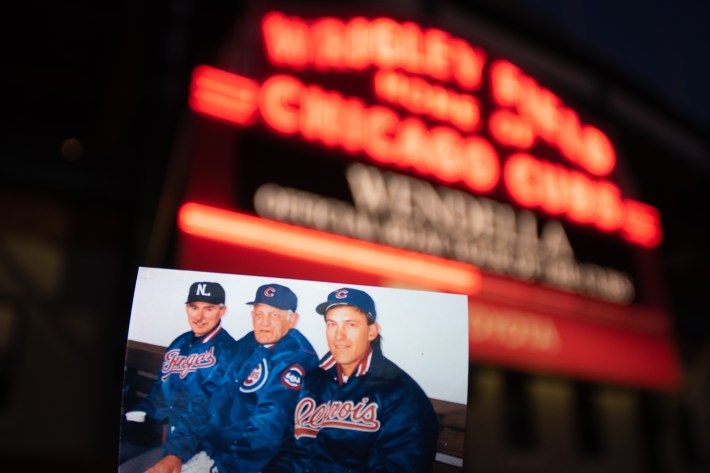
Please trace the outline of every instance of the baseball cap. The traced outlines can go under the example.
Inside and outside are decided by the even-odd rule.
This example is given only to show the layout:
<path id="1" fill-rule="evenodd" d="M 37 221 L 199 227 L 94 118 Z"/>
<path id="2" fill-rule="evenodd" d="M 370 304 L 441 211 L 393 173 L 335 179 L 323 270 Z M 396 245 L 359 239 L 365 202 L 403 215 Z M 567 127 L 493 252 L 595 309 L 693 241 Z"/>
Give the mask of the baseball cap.
<path id="1" fill-rule="evenodd" d="M 266 284 L 259 287 L 256 292 L 255 300 L 251 302 L 247 302 L 248 305 L 253 305 L 259 303 L 263 303 L 282 310 L 287 310 L 296 311 L 297 307 L 297 296 L 287 287 L 277 284 Z"/>
<path id="2" fill-rule="evenodd" d="M 328 296 L 327 301 L 320 304 L 316 307 L 316 312 L 323 315 L 332 307 L 340 305 L 348 305 L 355 306 L 370 317 L 375 322 L 376 316 L 375 304 L 372 298 L 366 292 L 352 288 L 344 287 L 331 292 Z"/>
<path id="3" fill-rule="evenodd" d="M 225 290 L 219 283 L 213 282 L 195 282 L 190 287 L 188 297 L 186 303 L 199 302 L 205 302 L 213 304 L 225 304 Z"/>

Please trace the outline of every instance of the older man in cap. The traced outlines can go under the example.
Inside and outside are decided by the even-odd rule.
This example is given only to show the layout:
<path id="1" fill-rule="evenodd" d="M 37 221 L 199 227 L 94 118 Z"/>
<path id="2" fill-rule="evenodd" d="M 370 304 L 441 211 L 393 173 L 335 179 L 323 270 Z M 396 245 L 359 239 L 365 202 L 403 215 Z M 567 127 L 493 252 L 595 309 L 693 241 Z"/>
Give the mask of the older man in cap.
<path id="1" fill-rule="evenodd" d="M 253 330 L 237 342 L 238 350 L 218 388 L 211 397 L 196 397 L 191 404 L 191 410 L 210 414 L 179 433 L 182 437 L 171 454 L 153 467 L 149 472 L 184 472 L 259 472 L 279 450 L 282 443 L 289 437 L 294 409 L 307 372 L 316 368 L 318 361 L 315 351 L 309 342 L 295 327 L 299 317 L 297 311 L 297 296 L 287 287 L 273 283 L 260 286 L 253 301 L 246 304 L 253 305 L 251 313 Z"/>
<path id="2" fill-rule="evenodd" d="M 218 282 L 194 282 L 190 287 L 185 305 L 187 320 L 191 330 L 179 336 L 167 347 L 157 379 L 148 397 L 126 413 L 126 433 L 144 430 L 152 421 L 165 424 L 166 449 L 174 440 L 173 435 L 178 425 L 191 422 L 196 415 L 187 408 L 192 396 L 210 396 L 216 386 L 215 381 L 222 379 L 236 350 L 236 342 L 221 325 L 221 321 L 227 310 L 225 290 Z M 161 452 L 159 447 L 142 453 L 121 466 L 120 471 L 143 471 L 169 451 Z M 121 453 L 124 458 L 129 450 L 136 450 L 129 440 L 121 443 Z"/>
<path id="3" fill-rule="evenodd" d="M 324 316 L 329 353 L 322 358 L 320 368 L 309 374 L 295 410 L 293 437 L 263 472 L 327 472 L 331 473 L 360 472 L 430 472 L 433 464 L 438 430 L 436 417 L 430 401 L 420 387 L 411 377 L 382 354 L 380 333 L 374 301 L 365 291 L 344 287 L 330 293 L 326 301 L 316 307 L 316 311 Z"/>

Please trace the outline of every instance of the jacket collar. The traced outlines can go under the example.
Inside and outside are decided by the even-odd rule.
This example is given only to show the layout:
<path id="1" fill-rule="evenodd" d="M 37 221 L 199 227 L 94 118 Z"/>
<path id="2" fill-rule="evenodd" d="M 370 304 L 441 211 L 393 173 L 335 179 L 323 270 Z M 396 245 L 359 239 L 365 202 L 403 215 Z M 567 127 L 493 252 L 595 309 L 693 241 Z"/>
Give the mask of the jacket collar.
<path id="1" fill-rule="evenodd" d="M 333 371 L 334 379 L 335 377 L 340 385 L 347 382 L 348 377 L 346 377 L 341 368 L 336 362 L 331 352 L 329 352 L 322 360 L 319 366 L 325 371 Z M 350 377 L 359 377 L 368 374 L 372 368 L 373 355 L 375 354 L 375 350 L 371 347 L 370 350 L 361 358 Z"/>
<path id="2" fill-rule="evenodd" d="M 219 322 L 211 331 L 199 337 L 194 337 L 195 344 L 196 343 L 207 343 L 211 341 L 222 328 L 221 326 L 221 322 Z"/>

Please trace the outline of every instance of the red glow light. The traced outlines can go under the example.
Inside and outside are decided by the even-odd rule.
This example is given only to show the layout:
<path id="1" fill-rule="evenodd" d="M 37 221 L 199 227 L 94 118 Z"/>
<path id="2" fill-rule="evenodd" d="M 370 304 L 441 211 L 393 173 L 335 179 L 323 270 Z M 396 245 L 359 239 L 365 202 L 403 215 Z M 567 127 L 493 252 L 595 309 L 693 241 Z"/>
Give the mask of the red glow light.
<path id="1" fill-rule="evenodd" d="M 377 72 L 374 77 L 374 87 L 376 96 L 383 101 L 400 107 L 416 115 L 425 116 L 441 121 L 450 123 L 465 132 L 473 132 L 479 127 L 481 119 L 480 114 L 480 104 L 478 99 L 468 94 L 462 94 L 437 84 L 432 84 L 421 77 L 411 76 L 388 70 Z"/>
<path id="2" fill-rule="evenodd" d="M 179 228 L 186 233 L 238 246 L 266 251 L 280 256 L 296 258 L 319 264 L 327 264 L 346 267 L 366 273 L 432 288 L 472 295 L 480 291 L 481 275 L 477 268 L 470 265 L 440 258 L 361 241 L 216 208 L 194 203 L 185 203 L 180 210 L 178 220 Z"/>
<path id="3" fill-rule="evenodd" d="M 291 75 L 279 74 L 268 79 L 261 88 L 259 102 L 260 110 L 266 124 L 278 132 L 289 135 L 300 133 L 304 139 L 333 147 L 338 146 L 351 153 L 363 152 L 377 162 L 407 169 L 413 169 L 422 175 L 435 177 L 446 183 L 462 183 L 476 192 L 489 192 L 499 181 L 500 167 L 496 149 L 482 137 L 464 137 L 453 128 L 442 126 L 429 129 L 420 118 L 412 117 L 401 118 L 393 109 L 382 105 L 366 106 L 361 100 L 313 85 L 305 85 Z"/>
<path id="4" fill-rule="evenodd" d="M 632 200 L 627 199 L 624 201 L 627 217 L 621 232 L 623 237 L 630 241 L 649 248 L 654 248 L 660 245 L 663 239 L 663 235 L 660 229 L 660 213 L 654 207 Z"/>
<path id="5" fill-rule="evenodd" d="M 207 114 L 240 125 L 251 125 L 256 121 L 257 102 L 259 87 L 258 83 L 250 79 L 207 66 L 198 66 L 193 72 L 189 104 L 192 109 L 198 112 Z"/>
<path id="6" fill-rule="evenodd" d="M 293 76 L 282 74 L 269 77 L 261 87 L 253 80 L 202 65 L 194 71 L 190 106 L 196 111 L 241 125 L 253 124 L 260 113 L 266 125 L 278 132 L 287 135 L 299 134 L 307 141 L 318 142 L 329 147 L 339 147 L 351 154 L 363 153 L 375 162 L 414 171 L 423 176 L 431 176 L 447 184 L 462 184 L 474 192 L 485 193 L 495 188 L 501 177 L 500 161 L 496 150 L 490 142 L 481 136 L 467 136 L 448 126 L 437 126 L 430 129 L 421 118 L 413 116 L 400 117 L 393 109 L 383 105 L 368 106 L 359 98 L 346 96 L 316 85 L 306 85 Z M 504 183 L 512 199 L 525 208 L 538 208 L 550 215 L 560 215 L 575 223 L 593 226 L 605 232 L 619 231 L 620 236 L 631 243 L 647 247 L 657 247 L 662 240 L 658 210 L 639 202 L 624 200 L 617 186 L 603 179 L 596 179 L 581 172 L 542 160 L 524 153 L 516 153 L 507 158 L 503 171 Z M 503 144 L 525 148 L 534 142 L 536 135 L 524 117 L 509 110 L 501 109 L 493 114 L 490 122 L 491 132 L 495 139 Z M 579 131 L 596 144 L 588 154 L 589 159 L 605 162 L 607 138 L 596 129 L 580 127 Z M 505 85 L 508 78 L 502 82 L 498 99 L 503 105 L 512 100 Z"/>
<path id="7" fill-rule="evenodd" d="M 423 75 L 440 81 L 454 83 L 462 89 L 469 91 L 479 89 L 482 79 L 482 72 L 486 59 L 484 51 L 471 45 L 463 39 L 452 37 L 449 33 L 433 28 L 422 29 L 417 23 L 408 22 L 400 23 L 388 18 L 366 19 L 360 16 L 347 21 L 336 18 L 324 17 L 308 21 L 295 16 L 287 16 L 278 12 L 270 12 L 262 19 L 262 29 L 267 55 L 272 64 L 300 70 L 310 67 L 320 71 L 333 70 L 362 70 L 371 66 L 386 70 L 400 69 L 409 73 Z"/>
<path id="8" fill-rule="evenodd" d="M 609 232 L 618 230 L 623 226 L 629 230 L 621 231 L 621 236 L 627 240 L 639 244 L 643 241 L 650 241 L 654 238 L 650 235 L 660 234 L 659 219 L 637 220 L 637 224 L 626 223 L 627 215 L 618 186 L 606 180 L 596 180 L 576 170 L 570 170 L 558 165 L 537 159 L 527 153 L 515 153 L 509 157 L 504 166 L 504 182 L 511 197 L 520 205 L 527 208 L 538 208 L 551 215 L 563 215 L 571 221 L 579 224 L 592 225 L 601 230 Z M 644 216 L 649 217 L 647 211 Z"/>
<path id="9" fill-rule="evenodd" d="M 518 67 L 507 61 L 500 60 L 493 63 L 491 67 L 491 83 L 493 99 L 500 106 L 515 110 L 525 122 L 529 124 L 536 136 L 541 138 L 551 145 L 556 147 L 568 161 L 579 166 L 592 175 L 602 177 L 611 173 L 616 163 L 616 154 L 612 143 L 602 131 L 590 125 L 580 123 L 580 118 L 576 112 L 563 104 L 561 100 L 549 90 L 541 86 L 531 77 L 523 73 Z M 495 137 L 501 144 L 509 145 L 510 135 L 502 132 L 507 130 L 497 125 L 492 131 Z M 521 143 L 511 143 L 522 149 Z"/>

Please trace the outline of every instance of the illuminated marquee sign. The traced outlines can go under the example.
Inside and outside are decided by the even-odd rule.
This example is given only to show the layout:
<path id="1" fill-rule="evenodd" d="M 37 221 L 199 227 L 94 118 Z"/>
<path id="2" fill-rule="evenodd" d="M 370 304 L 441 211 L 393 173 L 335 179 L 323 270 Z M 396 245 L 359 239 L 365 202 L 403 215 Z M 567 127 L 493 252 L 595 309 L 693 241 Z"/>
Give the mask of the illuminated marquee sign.
<path id="1" fill-rule="evenodd" d="M 199 65 L 193 72 L 189 104 L 196 113 L 224 121 L 228 127 L 197 119 L 190 143 L 196 158 L 177 222 L 184 240 L 180 257 L 186 267 L 285 273 L 311 280 L 342 273 L 364 284 L 410 286 L 469 294 L 470 360 L 663 389 L 676 387 L 679 378 L 666 313 L 645 308 L 652 287 L 636 265 L 640 248 L 655 248 L 663 241 L 658 210 L 629 196 L 612 138 L 520 67 L 445 31 L 387 18 L 304 18 L 273 12 L 245 21 L 261 29 L 237 29 L 225 55 L 225 69 Z"/>
<path id="2" fill-rule="evenodd" d="M 347 21 L 328 17 L 310 21 L 273 12 L 263 17 L 262 30 L 267 57 L 273 65 L 298 72 L 304 70 L 345 72 L 373 70 L 372 89 L 379 104 L 368 104 L 362 99 L 302 81 L 291 74 L 275 74 L 261 82 L 205 66 L 195 69 L 190 103 L 194 110 L 242 125 L 252 125 L 259 119 L 276 132 L 368 157 L 374 162 L 414 172 L 453 185 L 461 185 L 475 193 L 486 193 L 501 185 L 516 204 L 607 233 L 617 232 L 624 240 L 645 247 L 656 247 L 662 240 L 659 212 L 651 206 L 623 197 L 617 185 L 605 178 L 615 169 L 616 157 L 612 142 L 600 129 L 581 121 L 579 115 L 551 92 L 507 60 L 497 60 L 488 66 L 485 51 L 436 28 L 423 29 L 415 23 L 357 17 Z M 564 159 L 565 165 L 537 157 L 528 151 L 538 142 L 545 143 Z M 478 96 L 486 79 L 495 109 L 484 118 Z M 485 127 L 492 139 L 478 133 Z M 503 160 L 492 141 L 504 152 Z"/>
<path id="3" fill-rule="evenodd" d="M 254 208 L 260 216 L 465 262 L 525 280 L 538 280 L 555 287 L 617 303 L 629 303 L 636 296 L 629 275 L 613 269 L 577 261 L 561 225 L 555 219 L 617 237 L 636 246 L 654 248 L 662 241 L 659 212 L 651 206 L 626 197 L 612 179 L 616 164 L 615 147 L 603 131 L 581 119 L 577 112 L 515 65 L 503 59 L 490 60 L 483 49 L 443 31 L 385 18 L 356 17 L 348 20 L 329 17 L 308 20 L 271 11 L 262 18 L 261 29 L 266 59 L 279 71 L 257 79 L 202 65 L 194 70 L 189 104 L 194 111 L 241 126 L 263 125 L 273 132 L 344 152 L 359 159 L 426 178 L 417 184 L 415 178 L 383 176 L 379 171 L 348 170 L 348 182 L 356 206 L 272 183 L 262 186 L 254 195 Z M 495 208 L 500 215 L 489 236 L 472 231 L 459 239 L 466 222 L 483 221 L 450 207 L 442 212 L 457 217 L 457 225 L 420 208 L 416 220 L 397 213 L 410 195 L 413 201 L 426 197 L 431 202 L 465 202 L 465 208 Z M 379 204 L 357 192 L 354 174 L 390 183 Z M 334 90 L 332 78 L 347 73 L 369 89 L 365 94 Z M 354 217 L 323 223 L 335 210 Z M 521 211 L 494 201 L 502 193 Z M 538 211 L 552 219 L 540 226 L 532 211 Z M 329 77 L 328 86 L 315 83 L 313 77 Z M 432 193 L 429 180 L 446 185 Z M 319 208 L 319 213 L 302 209 Z"/>

